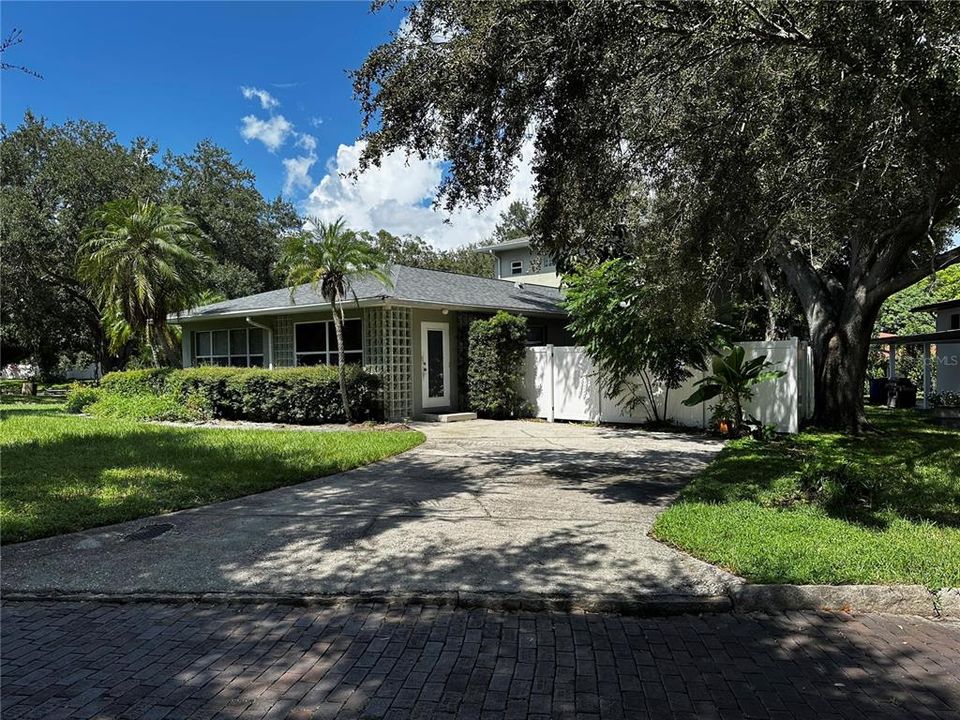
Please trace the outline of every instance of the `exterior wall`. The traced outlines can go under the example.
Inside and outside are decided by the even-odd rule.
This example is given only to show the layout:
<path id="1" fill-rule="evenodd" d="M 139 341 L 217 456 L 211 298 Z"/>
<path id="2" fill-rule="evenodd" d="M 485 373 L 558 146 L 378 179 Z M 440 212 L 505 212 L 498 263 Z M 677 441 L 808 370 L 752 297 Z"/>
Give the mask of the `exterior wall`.
<path id="1" fill-rule="evenodd" d="M 499 259 L 499 272 L 498 279 L 523 281 L 532 284 L 559 287 L 561 279 L 556 273 L 553 267 L 545 268 L 541 266 L 538 259 L 529 247 L 504 250 L 494 252 Z M 523 263 L 521 275 L 511 275 L 511 263 L 518 260 Z M 535 259 L 537 262 L 534 268 Z"/>
<path id="2" fill-rule="evenodd" d="M 381 377 L 384 414 L 388 420 L 402 420 L 414 416 L 413 397 L 413 366 L 411 353 L 413 348 L 412 311 L 408 308 L 372 307 L 363 311 L 364 365 Z"/>
<path id="3" fill-rule="evenodd" d="M 439 309 L 369 307 L 345 309 L 345 317 L 363 319 L 364 365 L 381 377 L 383 383 L 384 409 L 387 419 L 400 420 L 423 415 L 423 390 L 422 323 L 447 323 L 449 330 L 449 345 L 446 360 L 450 386 L 450 402 L 446 407 L 430 408 L 426 412 L 454 411 L 461 408 L 465 377 L 464 341 L 468 326 L 460 322 L 482 317 L 489 317 L 492 313 L 459 313 L 452 310 L 445 314 Z M 331 311 L 254 317 L 256 322 L 271 329 L 269 344 L 274 367 L 290 367 L 295 364 L 294 327 L 296 323 L 329 320 L 332 316 Z M 198 331 L 225 330 L 250 327 L 243 316 L 234 318 L 188 321 L 183 324 L 182 354 L 184 367 L 193 366 L 193 333 Z M 529 317 L 528 321 L 545 327 L 545 342 L 558 347 L 574 345 L 564 320 L 555 318 Z"/>
<path id="4" fill-rule="evenodd" d="M 960 392 L 960 343 L 939 343 L 936 348 L 936 392 Z M 936 325 L 937 331 L 951 330 L 951 316 L 960 313 L 960 308 L 940 309 L 937 314 Z"/>

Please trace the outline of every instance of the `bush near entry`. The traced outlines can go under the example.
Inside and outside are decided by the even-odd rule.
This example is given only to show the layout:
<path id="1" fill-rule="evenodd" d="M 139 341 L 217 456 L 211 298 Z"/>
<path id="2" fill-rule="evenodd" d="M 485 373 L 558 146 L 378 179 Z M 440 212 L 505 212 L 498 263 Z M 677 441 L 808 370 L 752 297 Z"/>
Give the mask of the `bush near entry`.
<path id="1" fill-rule="evenodd" d="M 501 311 L 490 319 L 474 321 L 470 326 L 469 341 L 467 389 L 469 408 L 482 416 L 499 419 L 529 415 L 529 406 L 521 395 L 521 390 L 527 331 L 526 319 Z"/>
<path id="2" fill-rule="evenodd" d="M 103 378 L 98 398 L 86 407 L 91 414 L 138 419 L 220 419 L 309 424 L 344 421 L 336 367 L 318 366 L 306 368 L 283 368 L 271 370 L 256 368 L 203 367 L 178 370 L 166 368 L 109 373 Z M 381 415 L 380 378 L 356 366 L 350 366 L 346 368 L 347 392 L 357 420 L 379 419 Z M 68 399 L 67 405 L 79 411 L 89 398 L 74 398 L 75 390 Z"/>

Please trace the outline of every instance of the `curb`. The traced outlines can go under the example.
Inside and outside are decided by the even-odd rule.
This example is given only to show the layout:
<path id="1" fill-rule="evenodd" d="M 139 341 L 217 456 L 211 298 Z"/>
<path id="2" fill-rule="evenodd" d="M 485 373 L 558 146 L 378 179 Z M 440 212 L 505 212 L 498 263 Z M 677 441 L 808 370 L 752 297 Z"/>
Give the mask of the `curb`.
<path id="1" fill-rule="evenodd" d="M 960 588 L 943 588 L 935 592 L 921 585 L 768 585 L 744 584 L 729 591 L 735 612 L 800 610 L 895 614 L 950 619 L 960 618 Z"/>
<path id="2" fill-rule="evenodd" d="M 350 604 L 372 604 L 430 605 L 468 609 L 487 609 L 495 611 L 551 611 L 608 613 L 636 616 L 667 616 L 687 614 L 730 612 L 734 604 L 728 595 L 660 595 L 638 596 L 603 595 L 543 595 L 528 593 L 447 592 L 419 593 L 389 593 L 373 592 L 345 595 L 250 593 L 183 593 L 167 592 L 119 593 L 35 591 L 35 592 L 3 591 L 2 602 L 98 602 L 120 604 L 147 603 L 254 604 L 276 604 L 306 607 L 326 607 Z"/>
<path id="3" fill-rule="evenodd" d="M 529 593 L 469 592 L 465 591 L 409 593 L 370 592 L 353 594 L 202 593 L 156 592 L 121 593 L 37 591 L 33 592 L 3 591 L 0 596 L 3 602 L 97 602 L 119 604 L 147 603 L 252 604 L 274 604 L 307 607 L 328 607 L 352 604 L 426 605 L 499 611 L 525 611 L 588 612 L 650 617 L 737 612 L 813 611 L 907 615 L 945 619 L 960 619 L 960 588 L 944 588 L 934 592 L 923 586 L 913 585 L 878 586 L 874 585 L 764 585 L 744 584 L 731 589 L 725 595 L 664 595 L 628 596 L 607 594 L 581 595 L 544 595 Z"/>

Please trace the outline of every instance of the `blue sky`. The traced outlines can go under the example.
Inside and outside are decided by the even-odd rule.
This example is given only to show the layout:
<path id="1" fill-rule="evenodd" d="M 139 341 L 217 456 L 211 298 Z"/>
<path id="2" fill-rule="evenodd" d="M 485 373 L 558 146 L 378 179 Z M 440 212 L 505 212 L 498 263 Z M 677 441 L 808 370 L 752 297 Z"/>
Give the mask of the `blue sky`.
<path id="1" fill-rule="evenodd" d="M 8 71 L 0 79 L 0 116 L 7 127 L 16 127 L 27 109 L 54 122 L 80 118 L 106 123 L 124 143 L 141 134 L 176 152 L 188 152 L 200 139 L 211 138 L 256 173 L 258 187 L 267 198 L 283 193 L 304 212 L 328 218 L 344 215 L 354 227 L 422 235 L 442 247 L 477 239 L 490 231 L 500 210 L 514 197 L 529 197 L 530 177 L 524 163 L 509 197 L 482 212 L 462 211 L 449 218 L 428 207 L 442 171 L 441 159 L 409 162 L 399 154 L 353 185 L 339 177 L 356 164 L 361 115 L 346 71 L 360 65 L 370 49 L 387 40 L 403 19 L 402 8 L 371 13 L 367 2 L 267 3 L 59 3 L 3 2 L 1 22 L 4 36 L 14 27 L 23 30 L 24 44 L 10 52 L 6 61 L 26 65 L 43 74 L 43 80 Z"/>

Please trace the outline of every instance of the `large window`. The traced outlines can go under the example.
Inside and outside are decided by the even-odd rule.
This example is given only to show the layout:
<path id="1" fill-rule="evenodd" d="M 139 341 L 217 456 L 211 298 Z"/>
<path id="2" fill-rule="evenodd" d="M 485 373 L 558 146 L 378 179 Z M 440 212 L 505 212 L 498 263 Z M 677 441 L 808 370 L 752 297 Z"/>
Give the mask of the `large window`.
<path id="1" fill-rule="evenodd" d="M 326 365 L 338 365 L 338 350 L 333 320 L 295 324 L 295 347 L 296 365 L 302 366 L 328 364 Z M 343 328 L 345 359 L 346 363 L 363 363 L 362 345 L 362 322 L 358 319 L 345 319 Z"/>
<path id="2" fill-rule="evenodd" d="M 522 274 L 523 270 L 523 265 L 522 260 L 516 260 L 511 262 L 511 275 L 517 275 Z"/>
<path id="3" fill-rule="evenodd" d="M 260 328 L 239 328 L 235 329 L 194 332 L 194 357 L 197 365 L 213 365 L 243 367 L 263 367 L 265 363 L 263 333 Z"/>

